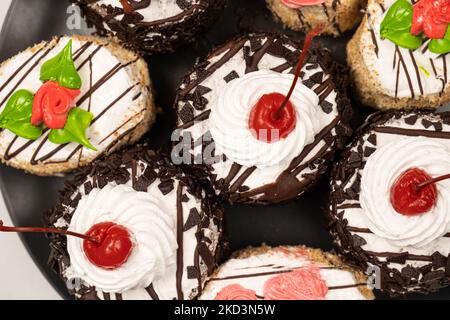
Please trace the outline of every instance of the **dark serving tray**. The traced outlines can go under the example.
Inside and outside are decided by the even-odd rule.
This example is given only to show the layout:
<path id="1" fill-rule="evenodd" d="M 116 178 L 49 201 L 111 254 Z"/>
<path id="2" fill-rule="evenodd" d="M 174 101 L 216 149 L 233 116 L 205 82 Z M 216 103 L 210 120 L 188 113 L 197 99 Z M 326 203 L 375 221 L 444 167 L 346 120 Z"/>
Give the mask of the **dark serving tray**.
<path id="1" fill-rule="evenodd" d="M 146 137 L 152 146 L 156 148 L 166 144 L 175 125 L 175 114 L 172 109 L 176 88 L 184 76 L 189 72 L 197 57 L 204 56 L 215 46 L 224 42 L 240 32 L 253 31 L 281 31 L 298 38 L 301 34 L 284 30 L 272 20 L 270 12 L 266 9 L 264 0 L 229 0 L 229 6 L 211 31 L 205 35 L 194 45 L 180 49 L 174 54 L 152 57 L 148 59 L 151 75 L 157 94 L 157 105 L 163 108 L 164 112 L 158 119 L 155 126 Z M 226 206 L 226 214 L 229 236 L 233 251 L 250 245 L 259 246 L 262 242 L 270 245 L 299 244 L 329 250 L 333 248 L 332 241 L 326 229 L 323 211 L 328 193 L 327 177 L 324 177 L 320 185 L 311 192 L 288 204 L 264 207 L 234 206 Z M 8 14 L 0 38 L 0 61 L 8 58 L 33 44 L 60 34 L 80 33 L 80 30 L 68 30 L 66 22 L 68 18 L 68 1 L 60 0 L 14 0 Z M 15 224 L 21 226 L 36 226 L 41 225 L 42 212 L 53 206 L 58 192 L 66 178 L 53 178 L 32 176 L 21 171 L 0 165 L 0 186 L 8 209 Z M 47 265 L 47 260 L 49 251 L 48 242 L 43 235 L 22 235 L 22 239 L 32 257 L 43 273 L 64 298 L 70 298 L 62 281 Z M 345 47 L 351 33 L 342 38 L 321 37 L 317 42 L 331 50 L 336 60 L 345 64 Z M 372 110 L 354 103 L 355 115 L 352 125 L 356 128 Z M 414 299 L 450 299 L 450 288 L 431 295 L 411 295 L 406 298 Z M 380 298 L 388 298 L 382 294 L 376 294 Z"/>

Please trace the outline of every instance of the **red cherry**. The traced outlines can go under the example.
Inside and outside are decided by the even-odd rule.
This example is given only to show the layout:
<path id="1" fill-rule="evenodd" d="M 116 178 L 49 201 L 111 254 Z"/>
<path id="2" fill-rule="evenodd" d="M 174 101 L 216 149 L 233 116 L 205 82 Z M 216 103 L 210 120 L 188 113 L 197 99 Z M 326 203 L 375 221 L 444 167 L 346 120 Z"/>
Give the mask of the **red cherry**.
<path id="1" fill-rule="evenodd" d="M 110 222 L 103 222 L 95 225 L 85 234 L 98 240 L 95 242 L 85 240 L 83 244 L 84 251 L 90 262 L 99 267 L 104 269 L 113 270 L 124 264 L 132 253 L 133 245 L 129 231 L 123 226 Z"/>
<path id="2" fill-rule="evenodd" d="M 258 140 L 268 142 L 273 142 L 286 137 L 294 130 L 296 123 L 296 115 L 294 107 L 290 101 L 289 101 L 284 109 L 283 109 L 280 117 L 276 119 L 275 114 L 285 99 L 285 95 L 278 93 L 271 93 L 263 95 L 252 109 L 249 119 L 249 127 L 252 129 Z"/>
<path id="3" fill-rule="evenodd" d="M 253 132 L 258 140 L 269 143 L 277 141 L 286 137 L 295 129 L 296 121 L 296 117 L 295 108 L 289 100 L 293 93 L 301 72 L 305 59 L 308 54 L 308 50 L 314 37 L 320 34 L 322 27 L 318 27 L 309 32 L 306 36 L 300 57 L 298 62 L 294 79 L 289 91 L 286 96 L 280 93 L 275 92 L 263 95 L 253 107 L 250 114 L 249 121 L 249 127 Z"/>
<path id="4" fill-rule="evenodd" d="M 419 184 L 428 183 L 428 181 L 432 180 L 430 176 L 424 171 L 418 168 L 414 168 L 406 171 L 397 179 L 391 189 L 391 201 L 392 205 L 397 212 L 403 215 L 410 216 L 414 216 L 423 214 L 431 210 L 435 206 L 437 195 L 436 185 L 431 183 L 418 187 Z"/>

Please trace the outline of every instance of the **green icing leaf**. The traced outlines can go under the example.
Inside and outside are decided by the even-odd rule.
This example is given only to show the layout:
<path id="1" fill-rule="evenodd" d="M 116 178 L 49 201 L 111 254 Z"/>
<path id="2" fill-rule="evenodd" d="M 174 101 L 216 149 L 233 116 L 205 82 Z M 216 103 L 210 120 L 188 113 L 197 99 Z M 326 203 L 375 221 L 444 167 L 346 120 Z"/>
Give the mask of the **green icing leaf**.
<path id="1" fill-rule="evenodd" d="M 74 64 L 72 54 L 72 40 L 70 40 L 64 48 L 58 55 L 51 59 L 47 61 L 42 65 L 40 73 L 40 80 L 44 82 L 47 81 L 56 81 L 61 86 L 72 89 L 80 89 L 82 85 L 82 81 L 80 76 L 77 71 Z"/>
<path id="2" fill-rule="evenodd" d="M 389 9 L 380 26 L 380 33 L 382 38 L 385 38 L 390 40 L 401 47 L 414 50 L 422 46 L 423 40 L 421 36 L 416 36 L 410 33 L 412 24 L 413 10 L 411 3 L 406 0 L 397 0 Z"/>
<path id="3" fill-rule="evenodd" d="M 93 119 L 93 114 L 89 112 L 79 108 L 74 108 L 69 112 L 67 121 L 64 129 L 52 130 L 49 135 L 49 141 L 56 144 L 63 144 L 71 142 L 75 142 L 95 151 L 98 151 L 90 142 L 87 138 L 85 133 L 87 129 L 90 125 Z"/>
<path id="4" fill-rule="evenodd" d="M 31 124 L 32 109 L 34 96 L 29 90 L 17 90 L 10 98 L 0 116 L 0 127 L 9 130 L 18 136 L 31 140 L 35 140 L 42 135 L 42 128 Z"/>
<path id="5" fill-rule="evenodd" d="M 432 52 L 438 54 L 445 54 L 450 52 L 450 24 L 447 29 L 447 31 L 444 38 L 442 39 L 432 39 L 429 44 L 428 49 Z"/>

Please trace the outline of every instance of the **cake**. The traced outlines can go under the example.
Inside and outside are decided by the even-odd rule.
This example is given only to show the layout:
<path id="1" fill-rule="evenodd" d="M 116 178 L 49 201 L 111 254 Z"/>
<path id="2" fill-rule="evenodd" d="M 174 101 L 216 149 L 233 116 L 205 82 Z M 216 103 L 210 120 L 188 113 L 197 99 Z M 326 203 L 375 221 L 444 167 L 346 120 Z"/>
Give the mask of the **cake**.
<path id="1" fill-rule="evenodd" d="M 449 235 L 450 227 L 450 212 L 447 207 L 450 196 L 450 151 L 450 114 L 437 114 L 427 111 L 393 111 L 385 113 L 378 112 L 369 117 L 351 145 L 344 152 L 341 161 L 334 167 L 331 184 L 330 213 L 330 229 L 338 248 L 348 260 L 364 269 L 371 265 L 378 270 L 381 289 L 393 295 L 399 295 L 411 292 L 430 293 L 449 285 L 450 249 Z"/>
<path id="2" fill-rule="evenodd" d="M 121 0 L 71 0 L 71 2 L 80 6 L 88 23 L 95 26 L 99 34 L 116 36 L 125 45 L 146 54 L 165 53 L 172 52 L 182 45 L 193 42 L 216 20 L 226 5 L 227 0 L 143 0 L 139 1 Z"/>
<path id="3" fill-rule="evenodd" d="M 347 47 L 348 62 L 351 69 L 358 98 L 365 104 L 379 109 L 424 108 L 438 107 L 450 101 L 450 88 L 449 84 L 450 74 L 450 31 L 445 33 L 450 22 L 450 6 L 447 0 L 420 0 L 413 6 L 409 0 L 369 0 L 366 14 L 359 28 Z M 433 25 L 433 18 L 443 23 Z M 442 29 L 444 26 L 444 33 L 432 30 Z M 435 9 L 429 10 L 428 7 L 435 5 Z M 427 21 L 421 24 L 420 20 Z"/>
<path id="4" fill-rule="evenodd" d="M 49 264 L 66 283 L 69 290 L 77 299 L 90 300 L 125 300 L 148 299 L 154 300 L 193 299 L 201 293 L 207 276 L 212 273 L 227 248 L 227 243 L 223 237 L 222 208 L 211 193 L 197 184 L 194 177 L 184 173 L 177 167 L 171 164 L 168 158 L 143 146 L 139 146 L 119 154 L 115 154 L 80 170 L 72 181 L 68 181 L 55 207 L 46 213 L 44 219 L 47 226 L 64 229 L 92 236 L 104 235 L 101 246 L 76 238 L 56 234 L 51 237 Z M 108 245 L 118 251 L 117 256 L 105 254 L 108 242 L 118 238 L 119 245 Z M 122 248 L 128 249 L 123 254 Z"/>
<path id="5" fill-rule="evenodd" d="M 103 39 L 87 36 L 64 36 L 40 43 L 7 60 L 0 65 L 0 160 L 7 165 L 38 175 L 59 175 L 85 165 L 104 154 L 108 154 L 127 144 L 136 142 L 150 127 L 154 120 L 156 113 L 147 65 L 143 59 L 109 39 Z"/>
<path id="6" fill-rule="evenodd" d="M 361 20 L 363 10 L 366 4 L 366 0 L 266 0 L 267 6 L 272 12 L 276 20 L 280 20 L 285 27 L 298 31 L 306 32 L 320 25 L 324 27 L 324 33 L 335 37 L 340 36 L 345 32 L 350 30 L 357 26 Z"/>
<path id="7" fill-rule="evenodd" d="M 195 65 L 193 70 L 183 81 L 177 92 L 175 106 L 178 116 L 177 127 L 172 136 L 175 146 L 171 155 L 176 163 L 186 165 L 199 176 L 207 179 L 214 186 L 216 193 L 233 203 L 267 204 L 284 202 L 297 197 L 313 186 L 327 169 L 335 151 L 345 146 L 346 139 L 352 132 L 349 123 L 351 116 L 351 106 L 347 96 L 348 80 L 345 68 L 334 62 L 326 48 L 305 50 L 306 60 L 299 74 L 301 80 L 296 84 L 295 72 L 302 45 L 285 36 L 269 34 L 251 34 L 236 38 L 219 47 Z M 282 99 L 291 87 L 293 95 L 289 100 L 290 108 L 283 109 L 282 121 L 295 119 L 284 128 L 263 129 L 257 118 L 259 112 L 272 109 L 258 108 L 267 102 L 273 106 L 282 106 Z"/>
<path id="8" fill-rule="evenodd" d="M 249 248 L 235 253 L 233 257 L 222 265 L 209 279 L 200 300 L 373 300 L 374 296 L 368 284 L 366 275 L 347 266 L 335 255 L 316 249 L 312 249 L 302 246 L 284 246 L 272 248 L 265 246 L 254 248 Z"/>

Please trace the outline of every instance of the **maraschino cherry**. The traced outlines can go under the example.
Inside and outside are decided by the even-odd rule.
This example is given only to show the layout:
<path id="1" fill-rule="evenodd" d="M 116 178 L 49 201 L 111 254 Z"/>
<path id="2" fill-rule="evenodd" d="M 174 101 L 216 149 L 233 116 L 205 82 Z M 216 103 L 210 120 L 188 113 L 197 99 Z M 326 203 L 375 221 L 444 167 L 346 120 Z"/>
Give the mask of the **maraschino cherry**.
<path id="1" fill-rule="evenodd" d="M 430 177 L 428 173 L 421 169 L 417 168 L 413 168 L 404 172 L 395 182 L 391 189 L 391 201 L 392 205 L 397 212 L 403 215 L 410 216 L 414 216 L 421 215 L 431 210 L 435 206 L 437 198 L 437 191 L 435 183 L 450 178 L 450 174 L 434 178 Z"/>
<path id="2" fill-rule="evenodd" d="M 116 269 L 125 263 L 131 254 L 133 247 L 133 245 L 129 231 L 123 226 L 110 222 L 105 222 L 94 225 L 86 234 L 98 240 L 96 242 L 88 241 L 84 241 L 83 246 L 86 255 L 91 263 L 99 267 L 106 269 Z"/>
<path id="3" fill-rule="evenodd" d="M 289 100 L 293 93 L 301 72 L 305 59 L 308 54 L 308 50 L 311 45 L 313 38 L 321 33 L 323 27 L 318 27 L 309 32 L 306 36 L 301 54 L 298 62 L 294 79 L 287 96 L 283 94 L 275 92 L 263 95 L 253 107 L 250 114 L 249 121 L 249 127 L 256 135 L 257 139 L 261 141 L 270 143 L 286 137 L 295 129 L 297 119 L 295 109 L 293 105 Z M 276 132 L 277 134 L 272 136 Z"/>
<path id="4" fill-rule="evenodd" d="M 84 240 L 83 247 L 86 255 L 90 262 L 99 267 L 105 269 L 112 270 L 116 269 L 125 263 L 128 259 L 133 249 L 133 245 L 129 231 L 123 226 L 110 222 L 99 223 L 95 225 L 85 234 L 76 233 L 71 231 L 55 228 L 12 227 L 3 226 L 3 223 L 0 219 L 0 232 L 36 233 L 45 233 L 62 234 L 68 236 L 72 236 L 80 238 Z"/>
<path id="5" fill-rule="evenodd" d="M 129 1 L 130 0 L 120 0 L 120 2 L 123 8 L 125 13 L 128 14 L 132 14 L 134 12 L 134 8 L 133 7 Z"/>

